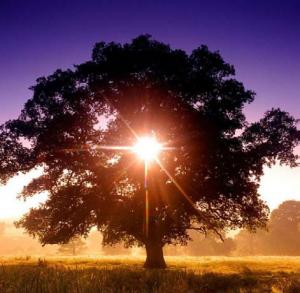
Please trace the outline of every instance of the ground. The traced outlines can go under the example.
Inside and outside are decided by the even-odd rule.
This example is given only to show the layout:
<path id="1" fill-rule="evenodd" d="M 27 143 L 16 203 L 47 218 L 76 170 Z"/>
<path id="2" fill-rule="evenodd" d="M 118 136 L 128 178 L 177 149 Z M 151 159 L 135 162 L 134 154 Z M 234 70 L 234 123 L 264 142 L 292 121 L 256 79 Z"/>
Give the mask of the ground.
<path id="1" fill-rule="evenodd" d="M 0 292 L 34 293 L 53 292 L 74 292 L 78 293 L 85 292 L 188 292 L 285 292 L 289 293 L 300 292 L 300 257 L 246 257 L 242 258 L 230 257 L 167 257 L 168 270 L 143 270 L 143 258 L 123 257 L 116 257 L 86 258 L 81 257 L 65 258 L 35 258 L 27 256 L 18 258 L 0 258 Z"/>

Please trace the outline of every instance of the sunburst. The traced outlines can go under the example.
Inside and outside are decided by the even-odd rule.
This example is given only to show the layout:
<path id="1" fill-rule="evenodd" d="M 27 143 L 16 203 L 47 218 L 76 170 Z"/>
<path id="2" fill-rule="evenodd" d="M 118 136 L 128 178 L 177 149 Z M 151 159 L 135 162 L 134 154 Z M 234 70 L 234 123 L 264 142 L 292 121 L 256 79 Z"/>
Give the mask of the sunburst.
<path id="1" fill-rule="evenodd" d="M 144 161 L 144 180 L 145 202 L 145 231 L 146 237 L 148 237 L 149 231 L 149 200 L 148 177 L 148 172 L 149 164 L 155 162 L 159 165 L 161 169 L 167 176 L 180 192 L 182 195 L 195 210 L 199 213 L 199 210 L 191 198 L 170 173 L 163 165 L 159 158 L 160 153 L 169 150 L 175 150 L 175 147 L 166 146 L 166 144 L 159 142 L 154 135 L 143 136 L 139 137 L 134 131 L 134 130 L 130 128 L 136 139 L 136 143 L 130 146 L 104 145 L 97 145 L 92 147 L 92 149 L 112 150 L 119 151 L 131 152 L 136 154 L 140 159 Z M 89 149 L 89 147 L 86 147 L 78 149 L 69 149 L 64 151 L 74 152 L 75 151 L 85 151 Z"/>

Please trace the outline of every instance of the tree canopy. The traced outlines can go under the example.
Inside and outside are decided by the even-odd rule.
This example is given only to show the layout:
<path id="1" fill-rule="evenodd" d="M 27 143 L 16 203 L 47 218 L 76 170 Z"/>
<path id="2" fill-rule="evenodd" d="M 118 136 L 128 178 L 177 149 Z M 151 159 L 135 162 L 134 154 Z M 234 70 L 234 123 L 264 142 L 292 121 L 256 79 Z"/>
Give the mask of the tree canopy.
<path id="1" fill-rule="evenodd" d="M 219 52 L 212 52 L 205 46 L 198 47 L 190 54 L 154 40 L 149 35 L 143 35 L 126 44 L 100 42 L 95 45 L 91 60 L 76 66 L 71 70 L 58 70 L 48 77 L 40 77 L 32 88 L 33 96 L 26 103 L 19 117 L 2 125 L 0 132 L 0 177 L 3 183 L 19 172 L 26 172 L 39 166 L 43 168 L 43 174 L 29 183 L 22 192 L 24 199 L 44 191 L 49 193 L 48 201 L 31 210 L 17 223 L 32 235 L 38 237 L 43 244 L 64 243 L 73 237 L 87 234 L 94 225 L 104 234 L 103 243 L 111 244 L 123 241 L 129 246 L 134 244 L 145 245 L 150 259 L 146 266 L 164 266 L 162 247 L 166 244 L 185 244 L 189 239 L 187 231 L 191 228 L 203 233 L 214 232 L 220 235 L 227 229 L 263 227 L 268 219 L 268 206 L 259 198 L 258 187 L 264 164 L 271 165 L 278 162 L 296 167 L 297 156 L 292 151 L 299 142 L 300 134 L 296 127 L 297 121 L 287 113 L 278 109 L 267 111 L 262 119 L 254 123 L 247 123 L 242 108 L 254 100 L 254 92 L 246 89 L 241 82 L 236 80 L 234 67 L 223 60 Z M 159 142 L 173 148 L 158 155 L 160 164 L 153 162 L 149 167 L 149 191 L 150 205 L 149 236 L 145 235 L 144 180 L 143 162 L 137 159 L 134 153 L 118 149 L 104 149 L 98 146 L 120 146 L 136 144 L 137 136 L 154 135 Z M 160 255 L 157 260 L 153 255 Z"/>

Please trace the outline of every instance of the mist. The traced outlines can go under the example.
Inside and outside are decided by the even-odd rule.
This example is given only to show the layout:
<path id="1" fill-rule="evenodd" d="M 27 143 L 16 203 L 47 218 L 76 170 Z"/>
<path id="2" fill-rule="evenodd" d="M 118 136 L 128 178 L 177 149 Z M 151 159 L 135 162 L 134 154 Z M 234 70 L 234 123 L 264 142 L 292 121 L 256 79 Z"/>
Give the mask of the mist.
<path id="1" fill-rule="evenodd" d="M 219 236 L 212 234 L 204 235 L 194 231 L 189 233 L 191 240 L 184 246 L 168 245 L 164 247 L 164 251 L 165 255 L 174 256 L 250 256 L 261 255 L 300 256 L 300 201 L 289 200 L 284 202 L 270 214 L 270 219 L 266 230 L 259 230 L 255 233 L 244 230 L 228 233 L 223 235 L 223 241 Z M 82 238 L 76 237 L 70 240 L 69 243 L 42 246 L 37 239 L 32 237 L 25 233 L 23 229 L 17 229 L 12 221 L 0 222 L 0 255 L 5 256 L 18 256 L 23 257 L 40 256 L 44 257 L 53 256 L 93 256 L 97 257 L 118 255 L 133 256 L 140 256 L 144 255 L 144 248 L 135 246 L 127 248 L 122 243 L 114 246 L 102 246 L 102 234 L 95 229 L 92 229 L 87 238 Z"/>

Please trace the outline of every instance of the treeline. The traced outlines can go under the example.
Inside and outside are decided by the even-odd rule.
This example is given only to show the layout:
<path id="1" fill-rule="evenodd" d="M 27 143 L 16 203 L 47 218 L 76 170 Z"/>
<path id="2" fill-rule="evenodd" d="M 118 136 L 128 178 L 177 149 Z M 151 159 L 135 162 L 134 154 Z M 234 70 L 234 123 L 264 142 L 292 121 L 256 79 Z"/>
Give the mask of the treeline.
<path id="1" fill-rule="evenodd" d="M 260 230 L 255 233 L 251 233 L 245 230 L 241 231 L 234 236 L 223 235 L 224 240 L 223 243 L 219 237 L 211 234 L 205 236 L 195 232 L 190 233 L 191 240 L 187 246 L 168 246 L 164 249 L 166 255 L 214 256 L 263 255 L 289 255 L 293 256 L 300 255 L 300 201 L 289 200 L 284 202 L 276 209 L 272 211 L 268 225 L 267 230 Z M 87 239 L 77 238 L 72 239 L 68 244 L 60 245 L 49 245 L 42 247 L 36 239 L 32 239 L 22 231 L 15 228 L 12 223 L 0 223 L 0 255 L 117 255 L 119 254 L 132 255 L 143 253 L 143 249 L 136 247 L 126 249 L 122 245 L 101 247 L 102 237 L 100 233 L 96 231 L 92 231 Z"/>
<path id="2" fill-rule="evenodd" d="M 288 255 L 293 256 L 300 255 L 300 201 L 291 201 L 284 201 L 278 208 L 272 211 L 268 225 L 268 231 L 261 230 L 254 234 L 246 231 L 242 231 L 236 236 L 235 241 L 237 245 L 235 253 L 242 255 Z"/>
<path id="3" fill-rule="evenodd" d="M 202 236 L 196 236 L 194 241 L 186 248 L 189 255 L 235 255 L 239 256 L 252 255 L 264 255 L 269 256 L 273 255 L 290 256 L 296 256 L 300 255 L 300 201 L 290 200 L 284 202 L 276 209 L 271 212 L 270 218 L 266 230 L 259 230 L 255 233 L 252 233 L 246 230 L 242 230 L 233 238 L 226 238 L 223 243 L 214 237 L 213 238 L 209 237 L 205 239 L 198 239 Z"/>

